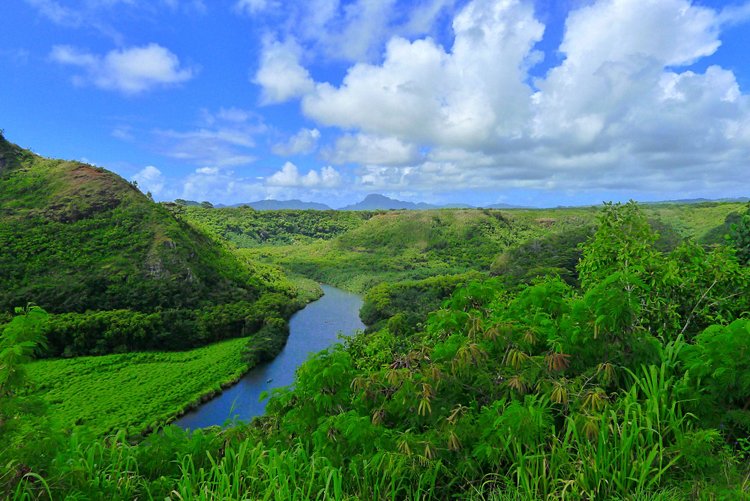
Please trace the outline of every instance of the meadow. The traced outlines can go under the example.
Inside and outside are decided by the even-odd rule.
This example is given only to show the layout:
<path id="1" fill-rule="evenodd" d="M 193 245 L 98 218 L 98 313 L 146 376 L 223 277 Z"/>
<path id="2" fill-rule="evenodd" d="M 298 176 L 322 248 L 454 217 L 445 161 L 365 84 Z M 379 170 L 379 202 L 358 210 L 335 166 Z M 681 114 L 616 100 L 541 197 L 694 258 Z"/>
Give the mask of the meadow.
<path id="1" fill-rule="evenodd" d="M 235 381 L 248 370 L 248 362 L 243 356 L 243 351 L 250 338 L 239 338 L 188 351 L 176 352 L 149 352 L 35 361 L 27 366 L 28 376 L 33 385 L 30 395 L 41 397 L 48 406 L 47 413 L 52 416 L 65 431 L 80 425 L 98 437 L 121 429 L 129 436 L 139 435 L 164 425 L 211 394 L 221 391 L 222 386 Z"/>

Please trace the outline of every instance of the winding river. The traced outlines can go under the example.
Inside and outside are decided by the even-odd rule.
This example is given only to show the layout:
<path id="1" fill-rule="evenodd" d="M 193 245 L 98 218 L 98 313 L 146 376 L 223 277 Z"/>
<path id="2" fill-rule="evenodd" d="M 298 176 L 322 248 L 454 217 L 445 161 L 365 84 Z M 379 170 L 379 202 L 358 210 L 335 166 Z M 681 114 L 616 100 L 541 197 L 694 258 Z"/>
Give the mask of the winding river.
<path id="1" fill-rule="evenodd" d="M 215 425 L 222 425 L 231 419 L 246 421 L 265 412 L 266 401 L 259 401 L 261 393 L 275 388 L 292 384 L 296 368 L 305 361 L 309 354 L 326 348 L 338 341 L 338 334 L 350 335 L 364 327 L 358 315 L 362 302 L 360 296 L 326 285 L 322 285 L 324 296 L 293 315 L 290 320 L 290 334 L 286 345 L 277 357 L 270 362 L 257 366 L 245 375 L 237 384 L 178 419 L 174 424 L 186 429 L 193 429 Z"/>

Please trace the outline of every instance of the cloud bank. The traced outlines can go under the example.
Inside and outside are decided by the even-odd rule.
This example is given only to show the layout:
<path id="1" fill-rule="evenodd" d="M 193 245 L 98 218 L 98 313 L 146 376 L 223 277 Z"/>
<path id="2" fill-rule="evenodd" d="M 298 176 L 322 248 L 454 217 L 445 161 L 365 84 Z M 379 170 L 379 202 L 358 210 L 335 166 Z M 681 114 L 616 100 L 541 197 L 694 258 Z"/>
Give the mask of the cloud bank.
<path id="1" fill-rule="evenodd" d="M 305 117 L 341 133 L 323 153 L 332 164 L 356 163 L 358 186 L 369 189 L 443 191 L 458 189 L 639 190 L 689 192 L 696 184 L 714 193 L 750 181 L 750 103 L 732 70 L 713 65 L 701 69 L 691 66 L 714 53 L 720 48 L 722 28 L 748 19 L 746 5 L 720 12 L 683 0 L 599 0 L 569 13 L 559 50 L 563 61 L 535 79 L 530 71 L 543 56 L 536 50 L 546 31 L 530 2 L 515 0 L 473 0 L 458 10 L 452 20 L 453 40 L 448 48 L 431 37 L 390 36 L 378 61 L 372 62 L 362 50 L 358 53 L 366 61 L 350 64 L 341 82 L 314 81 L 302 63 L 304 50 L 318 51 L 318 42 L 308 42 L 304 35 L 266 46 L 256 80 L 270 103 L 297 100 Z M 263 77 L 272 71 L 290 76 L 282 86 Z M 377 26 L 381 15 L 371 14 Z M 263 8 L 274 9 L 272 1 Z"/>

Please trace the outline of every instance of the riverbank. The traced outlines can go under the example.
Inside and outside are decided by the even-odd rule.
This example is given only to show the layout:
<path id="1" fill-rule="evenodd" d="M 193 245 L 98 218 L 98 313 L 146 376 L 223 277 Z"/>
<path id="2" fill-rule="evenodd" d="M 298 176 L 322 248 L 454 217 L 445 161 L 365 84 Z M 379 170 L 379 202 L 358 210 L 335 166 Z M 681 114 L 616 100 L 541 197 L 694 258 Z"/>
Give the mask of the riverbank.
<path id="1" fill-rule="evenodd" d="M 358 315 L 363 301 L 360 296 L 323 284 L 324 295 L 320 298 L 292 316 L 289 322 L 290 334 L 282 351 L 268 363 L 258 365 L 241 378 L 239 382 L 193 411 L 186 414 L 174 423 L 180 427 L 191 429 L 223 424 L 230 420 L 238 419 L 246 421 L 264 413 L 266 400 L 260 401 L 261 395 L 274 389 L 292 384 L 296 370 L 311 354 L 325 349 L 339 341 L 339 334 L 350 335 L 365 327 Z"/>
<path id="2" fill-rule="evenodd" d="M 116 430 L 124 430 L 130 438 L 136 439 L 178 419 L 231 387 L 257 365 L 273 358 L 284 348 L 288 335 L 285 325 L 281 330 L 259 332 L 251 336 L 223 341 L 192 350 L 175 352 L 140 352 L 36 361 L 26 366 L 34 386 L 30 394 L 39 398 L 47 407 L 46 413 L 65 429 L 84 426 L 97 436 L 106 435 Z M 308 279 L 296 277 L 292 280 L 300 291 L 297 312 L 324 294 L 318 284 Z M 258 352 L 258 357 L 248 357 L 248 350 Z"/>
<path id="3" fill-rule="evenodd" d="M 31 363 L 27 367 L 30 379 L 35 382 L 34 394 L 47 404 L 47 414 L 66 429 L 83 425 L 95 435 L 102 436 L 116 430 L 125 430 L 128 436 L 137 437 L 171 421 L 191 408 L 212 397 L 243 376 L 250 368 L 243 358 L 242 353 L 250 338 L 239 338 L 184 352 L 145 352 L 67 359 L 43 360 Z"/>

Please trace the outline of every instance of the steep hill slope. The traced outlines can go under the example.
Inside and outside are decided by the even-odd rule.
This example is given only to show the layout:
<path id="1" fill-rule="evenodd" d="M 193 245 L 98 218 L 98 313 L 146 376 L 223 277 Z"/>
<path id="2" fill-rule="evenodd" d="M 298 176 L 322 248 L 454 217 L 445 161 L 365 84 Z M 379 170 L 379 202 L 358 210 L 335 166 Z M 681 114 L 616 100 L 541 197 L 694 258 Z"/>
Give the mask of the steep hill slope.
<path id="1" fill-rule="evenodd" d="M 256 299 L 264 288 L 259 278 L 228 251 L 186 223 L 175 218 L 166 208 L 154 203 L 131 184 L 108 170 L 77 162 L 43 158 L 8 142 L 0 135 L 0 310 L 6 310 L 32 301 L 51 312 L 62 312 L 124 308 L 145 311 L 161 308 L 189 308 L 224 302 Z"/>

